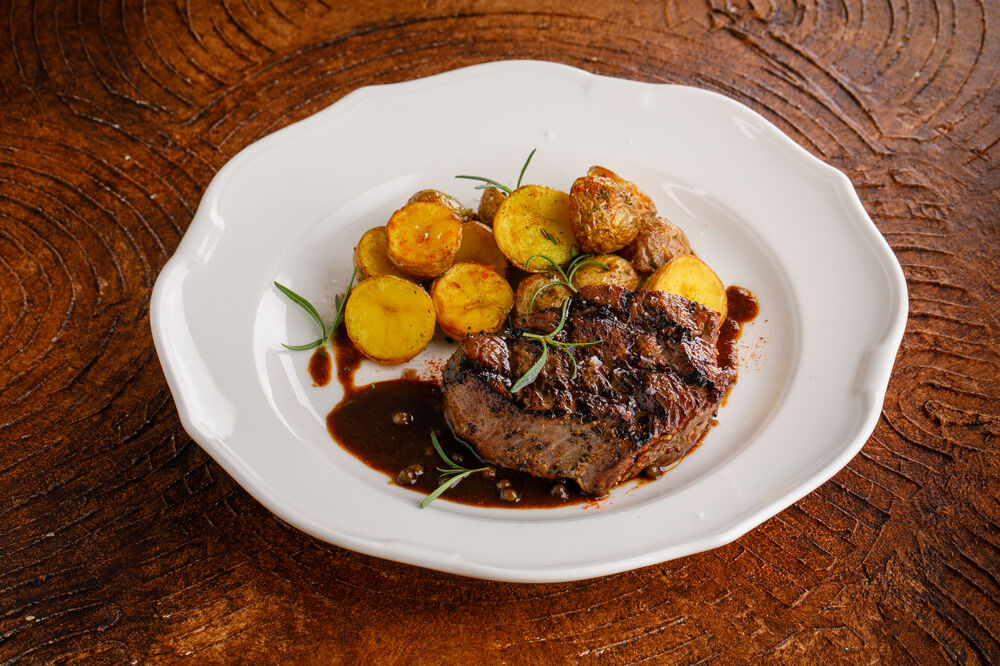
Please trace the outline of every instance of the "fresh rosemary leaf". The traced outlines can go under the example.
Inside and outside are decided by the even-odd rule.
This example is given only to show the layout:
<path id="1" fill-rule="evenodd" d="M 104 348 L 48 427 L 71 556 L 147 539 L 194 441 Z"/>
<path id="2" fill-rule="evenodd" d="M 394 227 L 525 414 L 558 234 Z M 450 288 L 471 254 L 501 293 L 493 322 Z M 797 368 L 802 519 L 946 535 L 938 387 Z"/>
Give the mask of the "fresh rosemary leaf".
<path id="1" fill-rule="evenodd" d="M 550 232 L 544 229 L 540 229 L 541 234 L 548 240 L 553 244 L 558 245 L 558 241 L 552 236 Z"/>
<path id="2" fill-rule="evenodd" d="M 306 345 L 297 345 L 293 346 L 282 343 L 287 349 L 294 350 L 305 350 L 314 348 L 325 343 L 328 337 L 327 329 L 315 307 L 307 300 L 290 289 L 275 281 L 274 284 L 279 290 L 293 302 L 303 308 L 321 328 L 322 335 L 319 339 Z"/>
<path id="3" fill-rule="evenodd" d="M 528 156 L 520 172 L 515 189 L 520 188 L 521 184 L 524 174 L 527 168 L 537 149 L 537 148 L 531 151 Z"/>
<path id="4" fill-rule="evenodd" d="M 318 339 L 310 343 L 303 345 L 289 345 L 282 342 L 282 346 L 289 350 L 294 351 L 299 351 L 313 349 L 322 345 L 326 341 L 323 339 Z"/>
<path id="5" fill-rule="evenodd" d="M 510 188 L 492 179 L 488 178 L 470 175 L 456 175 L 455 178 L 466 179 L 481 181 L 485 185 L 479 186 L 475 189 L 484 189 L 487 187 L 495 187 L 509 194 L 513 191 Z"/>
<path id="6" fill-rule="evenodd" d="M 543 368 L 548 355 L 547 342 L 544 338 L 541 338 L 542 352 L 537 361 L 530 367 L 526 373 L 519 378 L 511 388 L 511 393 L 515 393 L 521 390 L 526 386 L 532 383 L 537 377 Z"/>
<path id="7" fill-rule="evenodd" d="M 472 471 L 465 471 L 450 478 L 425 497 L 419 506 L 423 509 L 447 490 L 472 473 Z"/>

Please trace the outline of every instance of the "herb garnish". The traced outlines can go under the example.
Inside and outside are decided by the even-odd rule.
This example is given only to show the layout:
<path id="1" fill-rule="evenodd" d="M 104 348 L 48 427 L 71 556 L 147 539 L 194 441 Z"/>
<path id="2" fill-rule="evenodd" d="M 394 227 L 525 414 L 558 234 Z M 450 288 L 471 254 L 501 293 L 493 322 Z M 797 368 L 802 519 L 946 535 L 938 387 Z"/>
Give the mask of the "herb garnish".
<path id="1" fill-rule="evenodd" d="M 436 452 L 445 462 L 448 466 L 447 468 L 437 467 L 444 481 L 420 503 L 420 509 L 424 508 L 447 490 L 469 475 L 478 472 L 486 471 L 489 468 L 485 467 L 472 469 L 463 467 L 453 462 L 444 452 L 433 429 L 430 432 L 432 444 Z"/>
<path id="2" fill-rule="evenodd" d="M 307 300 L 290 289 L 275 281 L 274 285 L 287 297 L 306 311 L 321 328 L 321 337 L 313 342 L 303 345 L 290 345 L 281 343 L 286 349 L 298 351 L 312 349 L 326 344 L 330 337 L 343 321 L 346 302 L 354 283 L 357 271 L 355 266 L 344 295 L 335 295 L 336 316 L 333 323 L 328 330 L 315 307 Z"/>
<path id="3" fill-rule="evenodd" d="M 507 194 L 511 194 L 513 190 L 520 187 L 525 172 L 531 160 L 537 149 L 532 149 L 522 167 L 516 184 L 514 188 L 510 188 L 502 184 L 495 180 L 488 178 L 470 175 L 456 175 L 455 178 L 475 180 L 482 181 L 482 184 L 476 186 L 475 189 L 480 190 L 494 187 L 501 190 Z"/>
<path id="4" fill-rule="evenodd" d="M 534 303 L 540 292 L 549 287 L 556 285 L 563 285 L 573 293 L 579 293 L 573 282 L 576 272 L 586 264 L 601 266 L 606 271 L 611 269 L 605 264 L 592 259 L 593 255 L 585 254 L 577 254 L 565 270 L 548 256 L 540 254 L 530 256 L 525 263 L 526 270 L 531 259 L 538 258 L 546 260 L 554 267 L 562 279 L 550 281 L 540 286 L 533 295 L 529 303 L 529 314 L 532 310 Z M 547 233 L 543 230 L 543 234 Z"/>
<path id="5" fill-rule="evenodd" d="M 558 245 L 558 242 L 554 236 L 545 229 L 543 228 L 539 230 L 543 236 L 553 244 Z"/>
<path id="6" fill-rule="evenodd" d="M 586 342 L 570 343 L 559 341 L 554 339 L 563 329 L 567 320 L 571 299 L 564 301 L 560 319 L 554 330 L 545 335 L 530 333 L 522 333 L 523 337 L 538 340 L 542 346 L 542 352 L 538 360 L 511 387 L 511 393 L 515 393 L 535 381 L 545 364 L 548 354 L 548 346 L 551 345 L 565 353 L 572 363 L 573 371 L 570 379 L 574 379 L 578 371 L 578 364 L 570 348 L 575 347 L 596 345 L 604 343 L 602 339 Z"/>

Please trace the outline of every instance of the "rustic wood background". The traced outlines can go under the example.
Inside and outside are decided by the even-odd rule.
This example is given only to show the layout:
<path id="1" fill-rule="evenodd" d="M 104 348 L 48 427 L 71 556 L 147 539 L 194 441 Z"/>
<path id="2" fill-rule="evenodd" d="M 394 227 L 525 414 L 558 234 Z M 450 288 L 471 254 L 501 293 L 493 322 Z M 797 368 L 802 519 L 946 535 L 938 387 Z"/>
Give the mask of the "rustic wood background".
<path id="1" fill-rule="evenodd" d="M 1000 660 L 1000 458 L 996 449 L 1000 432 L 1000 278 L 1000 9 L 995 0 L 753 0 L 405 2 L 311 0 L 3 0 L 0 4 L 0 662 L 158 663 L 193 658 L 199 662 L 460 661 L 578 661 L 588 663 L 751 661 L 980 663 Z M 759 111 L 812 153 L 846 171 L 904 268 L 910 292 L 910 317 L 881 420 L 863 451 L 829 483 L 730 546 L 608 578 L 566 584 L 516 585 L 471 580 L 361 556 L 320 542 L 280 522 L 249 497 L 183 432 L 151 344 L 147 307 L 155 275 L 177 245 L 211 176 L 244 145 L 329 105 L 359 86 L 397 81 L 500 58 L 543 58 L 626 79 L 692 84 L 729 95 Z"/>

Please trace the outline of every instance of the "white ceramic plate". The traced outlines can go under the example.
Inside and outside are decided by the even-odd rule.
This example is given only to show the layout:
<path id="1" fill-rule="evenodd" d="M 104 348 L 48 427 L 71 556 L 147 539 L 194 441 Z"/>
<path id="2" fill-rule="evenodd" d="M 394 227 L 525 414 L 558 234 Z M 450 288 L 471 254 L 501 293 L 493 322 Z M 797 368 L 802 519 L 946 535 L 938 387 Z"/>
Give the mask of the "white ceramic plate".
<path id="1" fill-rule="evenodd" d="M 908 303 L 901 268 L 842 173 L 812 157 L 759 115 L 735 101 L 700 89 L 617 80 L 546 62 L 514 61 L 475 66 L 415 81 L 359 89 L 323 111 L 250 146 L 231 160 L 213 180 L 185 237 L 157 280 L 150 309 L 154 341 L 185 430 L 259 501 L 289 523 L 326 541 L 371 555 L 470 576 L 513 581 L 558 581 L 593 577 L 676 558 L 730 542 L 826 481 L 858 452 L 875 426 L 905 322 Z M 285 352 L 280 342 L 312 339 L 313 323 L 271 287 L 276 279 L 317 303 L 328 320 L 350 272 L 352 247 L 363 230 L 380 224 L 416 190 L 432 187 L 451 192 L 470 206 L 478 200 L 472 182 L 453 179 L 460 172 L 512 180 L 532 147 L 539 149 L 524 180 L 567 190 L 573 179 L 598 162 L 626 176 L 651 195 L 661 212 L 685 229 L 697 253 L 728 283 L 749 287 L 761 301 L 761 315 L 743 331 L 740 379 L 702 446 L 656 483 L 620 487 L 597 507 L 521 510 L 475 508 L 439 500 L 421 511 L 418 494 L 394 485 L 333 443 L 325 427 L 325 416 L 342 395 L 337 384 L 315 389 L 307 373 L 308 352 Z M 397 377 L 401 369 L 364 366 L 359 382 Z M 437 342 L 424 356 L 450 353 Z"/>

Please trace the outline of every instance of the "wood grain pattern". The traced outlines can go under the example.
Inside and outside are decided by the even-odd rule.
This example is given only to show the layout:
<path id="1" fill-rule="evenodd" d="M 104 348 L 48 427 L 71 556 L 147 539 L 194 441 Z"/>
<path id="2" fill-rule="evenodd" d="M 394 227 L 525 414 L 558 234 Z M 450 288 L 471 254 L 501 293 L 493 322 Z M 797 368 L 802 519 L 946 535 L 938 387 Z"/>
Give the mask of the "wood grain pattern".
<path id="1" fill-rule="evenodd" d="M 1000 7 L 981 0 L 667 0 L 663 3 L 535 2 L 335 3 L 329 0 L 6 0 L 0 14 L 0 663 L 171 663 L 179 660 L 315 663 L 354 660 L 620 663 L 789 662 L 987 663 L 1000 660 L 1000 335 Z M 662 565 L 579 583 L 528 586 L 474 581 L 369 558 L 323 544 L 285 525 L 252 500 L 183 432 L 150 342 L 148 302 L 154 277 L 178 243 L 212 174 L 244 145 L 323 108 L 359 86 L 398 81 L 498 58 L 538 58 L 625 78 L 696 85 L 729 95 L 762 113 L 808 150 L 847 172 L 903 266 L 910 292 L 910 318 L 881 419 L 863 451 L 829 483 L 733 544 Z"/>

